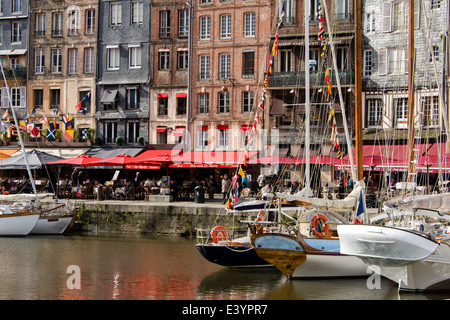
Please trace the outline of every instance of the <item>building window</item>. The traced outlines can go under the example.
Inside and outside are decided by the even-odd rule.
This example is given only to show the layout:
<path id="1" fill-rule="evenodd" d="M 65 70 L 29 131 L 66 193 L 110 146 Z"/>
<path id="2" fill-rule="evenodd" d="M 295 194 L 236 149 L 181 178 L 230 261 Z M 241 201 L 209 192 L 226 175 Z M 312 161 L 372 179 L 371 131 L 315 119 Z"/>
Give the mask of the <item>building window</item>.
<path id="1" fill-rule="evenodd" d="M 180 10 L 179 13 L 179 37 L 187 37 L 189 34 L 189 11 L 187 10 Z"/>
<path id="2" fill-rule="evenodd" d="M 12 29 L 11 42 L 21 42 L 22 40 L 22 23 L 20 22 L 12 22 Z"/>
<path id="3" fill-rule="evenodd" d="M 157 128 L 157 144 L 167 144 L 167 128 L 165 127 L 161 127 Z"/>
<path id="4" fill-rule="evenodd" d="M 45 36 L 45 14 L 36 14 L 36 37 Z"/>
<path id="5" fill-rule="evenodd" d="M 217 135 L 218 135 L 217 140 L 217 146 L 220 147 L 225 148 L 223 147 L 228 147 L 229 134 L 229 130 L 228 126 L 218 126 Z"/>
<path id="6" fill-rule="evenodd" d="M 336 6 L 336 20 L 346 20 L 350 18 L 348 2 L 348 0 L 338 0 L 338 2 Z"/>
<path id="7" fill-rule="evenodd" d="M 139 46 L 128 46 L 129 50 L 129 68 L 140 68 L 141 66 L 141 47 Z"/>
<path id="8" fill-rule="evenodd" d="M 160 11 L 160 22 L 159 27 L 160 25 L 159 32 L 159 36 L 163 38 L 170 37 L 170 11 Z"/>
<path id="9" fill-rule="evenodd" d="M 45 69 L 45 60 L 44 49 L 36 49 L 35 52 L 35 74 L 43 74 Z"/>
<path id="10" fill-rule="evenodd" d="M 78 35 L 79 23 L 79 10 L 73 10 L 69 11 L 69 18 L 68 29 L 68 33 L 70 36 L 74 36 Z"/>
<path id="11" fill-rule="evenodd" d="M 254 96 L 254 92 L 243 92 L 242 99 L 243 99 L 242 104 L 242 112 L 246 113 L 247 112 L 252 112 L 253 110 Z"/>
<path id="12" fill-rule="evenodd" d="M 437 96 L 425 96 L 420 100 L 422 101 L 423 115 L 424 119 L 423 120 L 423 125 L 426 126 L 431 127 L 429 126 L 437 127 L 439 124 L 439 97 Z"/>
<path id="13" fill-rule="evenodd" d="M 254 51 L 243 52 L 243 75 L 242 73 L 243 78 L 249 78 L 254 77 L 255 59 L 255 55 Z"/>
<path id="14" fill-rule="evenodd" d="M 181 70 L 188 69 L 189 62 L 188 55 L 188 51 L 186 50 L 180 50 L 177 52 L 178 56 L 178 63 L 177 68 Z"/>
<path id="15" fill-rule="evenodd" d="M 183 96 L 184 97 L 177 97 L 177 107 L 176 109 L 177 115 L 186 115 L 187 107 L 187 98 Z"/>
<path id="16" fill-rule="evenodd" d="M 198 136 L 197 142 L 197 146 L 202 147 L 206 147 L 208 144 L 208 127 L 206 126 L 202 126 L 198 128 L 198 133 L 197 138 Z"/>
<path id="17" fill-rule="evenodd" d="M 51 72 L 54 73 L 61 73 L 62 71 L 62 49 L 58 49 L 60 48 L 56 49 L 52 49 L 52 59 Z"/>
<path id="18" fill-rule="evenodd" d="M 34 101 L 33 108 L 36 109 L 42 109 L 43 107 L 43 89 L 34 89 L 33 92 Z"/>
<path id="19" fill-rule="evenodd" d="M 218 113 L 229 113 L 229 102 L 230 104 L 229 97 L 229 92 L 220 92 L 219 95 L 219 108 Z"/>
<path id="20" fill-rule="evenodd" d="M 57 89 L 50 89 L 50 108 L 52 109 L 56 109 L 60 107 L 60 90 L 59 88 Z"/>
<path id="21" fill-rule="evenodd" d="M 110 25 L 113 26 L 121 25 L 122 11 L 122 7 L 121 3 L 111 3 L 110 6 Z"/>
<path id="22" fill-rule="evenodd" d="M 63 13 L 55 13 L 53 14 L 52 29 L 52 35 L 57 37 L 63 35 Z"/>
<path id="23" fill-rule="evenodd" d="M 170 56 L 170 52 L 168 51 L 160 51 L 159 54 L 159 70 L 169 70 L 170 64 L 169 65 Z"/>
<path id="24" fill-rule="evenodd" d="M 104 134 L 105 143 L 109 144 L 114 143 L 117 136 L 117 122 L 115 121 L 105 121 L 104 126 Z"/>
<path id="25" fill-rule="evenodd" d="M 68 74 L 76 74 L 77 72 L 77 66 L 78 54 L 78 50 L 76 49 L 69 49 L 68 52 L 69 63 L 68 64 Z"/>
<path id="26" fill-rule="evenodd" d="M 433 57 L 436 62 L 439 61 L 439 46 L 432 46 L 432 51 L 430 53 L 429 62 L 433 62 Z"/>
<path id="27" fill-rule="evenodd" d="M 375 31 L 375 24 L 376 20 L 375 17 L 375 13 L 367 13 L 365 16 L 365 29 L 366 33 L 376 32 Z"/>
<path id="28" fill-rule="evenodd" d="M 441 0 L 431 0 L 431 9 L 435 9 L 440 8 Z"/>
<path id="29" fill-rule="evenodd" d="M 200 70 L 199 71 L 199 80 L 209 80 L 210 78 L 210 56 L 206 55 L 198 57 L 200 58 L 199 66 Z"/>
<path id="30" fill-rule="evenodd" d="M 199 104 L 198 107 L 198 113 L 201 114 L 208 114 L 209 112 L 209 93 L 200 93 L 198 97 Z"/>
<path id="31" fill-rule="evenodd" d="M 388 70 L 388 74 L 403 74 L 407 72 L 408 63 L 407 62 L 407 50 L 405 49 L 389 49 L 389 58 L 388 65 L 389 69 Z"/>
<path id="32" fill-rule="evenodd" d="M 405 129 L 408 128 L 408 100 L 405 96 L 405 98 L 394 98 L 395 116 L 395 120 L 394 124 L 395 128 L 401 129 Z"/>
<path id="33" fill-rule="evenodd" d="M 255 17 L 255 13 L 254 12 L 252 13 L 246 13 L 245 16 L 245 26 L 244 33 L 245 37 L 254 37 L 256 32 L 255 25 L 255 21 L 256 21 Z"/>
<path id="34" fill-rule="evenodd" d="M 12 0 L 12 13 L 18 13 L 22 12 L 22 0 Z"/>
<path id="35" fill-rule="evenodd" d="M 337 66 L 338 70 L 348 70 L 348 48 L 342 48 L 342 47 L 336 49 L 336 54 Z"/>
<path id="36" fill-rule="evenodd" d="M 84 53 L 84 72 L 87 73 L 93 73 L 94 71 L 94 48 L 85 48 Z"/>
<path id="37" fill-rule="evenodd" d="M 94 34 L 95 32 L 95 10 L 91 9 L 90 10 L 86 10 L 86 14 L 85 12 L 86 18 L 85 33 L 88 34 Z"/>
<path id="38" fill-rule="evenodd" d="M 382 99 L 377 98 L 375 99 L 368 99 L 366 100 L 367 104 L 367 111 L 368 115 L 367 124 L 370 127 L 381 126 L 382 117 L 383 109 L 383 104 Z"/>
<path id="39" fill-rule="evenodd" d="M 132 2 L 131 7 L 131 23 L 134 24 L 142 24 L 143 22 L 143 2 Z"/>
<path id="40" fill-rule="evenodd" d="M 403 1 L 397 1 L 393 3 L 392 12 L 392 17 L 391 21 L 392 25 L 392 31 L 401 30 L 405 28 L 408 24 L 408 15 L 406 5 L 407 4 Z"/>
<path id="41" fill-rule="evenodd" d="M 293 13 L 294 11 L 293 4 L 293 0 L 283 0 L 284 15 L 282 19 L 282 23 L 285 24 L 294 24 L 295 22 L 295 18 Z M 311 16 L 311 19 L 313 22 L 316 16 L 317 11 L 316 9 Z M 279 12 L 278 14 L 280 17 L 281 13 L 281 7 L 279 7 Z M 313 8 L 313 4 L 311 4 L 311 8 Z"/>
<path id="42" fill-rule="evenodd" d="M 220 38 L 223 39 L 227 39 L 231 38 L 231 15 L 227 14 L 226 15 L 222 15 L 220 18 Z"/>
<path id="43" fill-rule="evenodd" d="M 292 51 L 290 50 L 280 50 L 280 55 L 279 68 L 280 72 L 288 72 L 292 71 Z"/>
<path id="44" fill-rule="evenodd" d="M 210 39 L 211 27 L 211 17 L 207 16 L 200 18 L 200 40 L 208 40 Z"/>
<path id="45" fill-rule="evenodd" d="M 114 46 L 114 47 L 107 48 L 107 70 L 119 70 L 120 62 L 120 50 L 118 46 Z"/>
<path id="46" fill-rule="evenodd" d="M 220 62 L 219 79 L 226 79 L 230 78 L 230 71 L 231 73 L 230 66 L 230 54 L 221 54 L 220 57 Z"/>
<path id="47" fill-rule="evenodd" d="M 371 76 L 372 74 L 372 50 L 365 50 L 364 53 L 364 60 L 363 75 L 366 76 Z"/>
<path id="48" fill-rule="evenodd" d="M 132 121 L 127 121 L 127 142 L 130 144 L 136 143 L 139 136 L 139 129 L 140 125 L 139 120 L 130 120 Z"/>
<path id="49" fill-rule="evenodd" d="M 128 110 L 132 110 L 139 109 L 140 103 L 140 97 L 138 88 L 128 88 L 127 91 L 127 102 L 126 109 Z"/>
<path id="50" fill-rule="evenodd" d="M 158 116 L 167 116 L 168 114 L 168 97 L 159 97 L 158 100 Z"/>

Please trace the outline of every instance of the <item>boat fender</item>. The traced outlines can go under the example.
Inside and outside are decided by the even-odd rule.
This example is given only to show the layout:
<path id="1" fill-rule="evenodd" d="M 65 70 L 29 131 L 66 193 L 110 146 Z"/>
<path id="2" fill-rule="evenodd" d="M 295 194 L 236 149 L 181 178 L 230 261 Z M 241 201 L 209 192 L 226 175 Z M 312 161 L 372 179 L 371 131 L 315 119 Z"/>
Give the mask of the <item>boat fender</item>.
<path id="1" fill-rule="evenodd" d="M 263 210 L 261 210 L 258 214 L 256 221 L 258 222 L 259 221 L 263 221 L 265 217 L 265 211 Z M 263 228 L 261 224 L 256 223 L 255 225 L 256 229 L 256 233 L 261 233 Z"/>
<path id="2" fill-rule="evenodd" d="M 217 226 L 212 229 L 210 234 L 211 234 L 212 241 L 215 243 L 218 243 L 220 237 L 220 240 L 226 240 L 227 238 L 227 233 L 224 227 L 222 226 Z"/>
<path id="3" fill-rule="evenodd" d="M 325 237 L 329 230 L 329 223 L 327 219 L 324 215 L 320 214 L 316 214 L 312 219 L 310 224 L 310 228 L 316 236 L 321 237 Z M 323 225 L 325 225 L 324 229 Z"/>

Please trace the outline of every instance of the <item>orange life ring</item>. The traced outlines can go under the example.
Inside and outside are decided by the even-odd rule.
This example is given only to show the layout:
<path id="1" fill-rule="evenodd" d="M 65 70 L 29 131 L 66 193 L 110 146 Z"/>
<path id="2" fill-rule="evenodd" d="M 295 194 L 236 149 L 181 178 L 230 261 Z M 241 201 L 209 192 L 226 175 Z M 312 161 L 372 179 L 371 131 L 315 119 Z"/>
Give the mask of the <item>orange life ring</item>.
<path id="1" fill-rule="evenodd" d="M 263 210 L 261 210 L 258 214 L 256 221 L 262 221 L 266 218 L 265 217 L 266 212 Z M 259 233 L 259 232 L 262 228 L 262 225 L 257 223 L 255 224 L 256 230 L 256 232 Z"/>
<path id="2" fill-rule="evenodd" d="M 310 224 L 310 228 L 316 236 L 321 237 L 325 237 L 329 230 L 329 224 L 327 219 L 324 215 L 320 214 L 316 214 L 312 219 Z M 320 227 L 320 232 L 317 227 Z M 325 225 L 325 227 L 322 226 Z"/>
<path id="3" fill-rule="evenodd" d="M 212 229 L 210 234 L 211 234 L 212 241 L 215 243 L 218 243 L 220 237 L 221 239 L 222 240 L 226 240 L 228 236 L 227 237 L 227 233 L 224 227 L 222 226 L 217 226 Z"/>

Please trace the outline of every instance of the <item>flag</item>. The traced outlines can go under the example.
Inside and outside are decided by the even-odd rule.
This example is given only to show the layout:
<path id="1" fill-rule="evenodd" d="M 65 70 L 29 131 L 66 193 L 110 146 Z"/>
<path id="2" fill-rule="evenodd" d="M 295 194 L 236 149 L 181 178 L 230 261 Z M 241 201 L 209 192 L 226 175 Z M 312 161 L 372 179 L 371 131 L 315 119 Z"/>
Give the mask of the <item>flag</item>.
<path id="1" fill-rule="evenodd" d="M 327 68 L 326 71 L 325 75 L 325 79 L 327 83 L 327 96 L 326 101 L 330 100 L 329 99 L 329 95 L 331 90 L 331 83 L 329 75 L 329 68 Z"/>
<path id="2" fill-rule="evenodd" d="M 19 124 L 19 129 L 21 129 L 25 131 L 27 131 L 27 126 L 25 122 L 26 121 L 20 121 Z"/>
<path id="3" fill-rule="evenodd" d="M 266 76 L 265 79 L 264 83 L 265 87 L 269 87 L 268 80 L 268 76 Z"/>
<path id="4" fill-rule="evenodd" d="M 243 178 L 245 178 L 245 174 L 241 166 L 238 171 L 238 174 Z"/>
<path id="5" fill-rule="evenodd" d="M 86 114 L 87 110 L 88 109 L 84 108 L 80 110 L 80 114 L 81 112 L 84 116 Z"/>
<path id="6" fill-rule="evenodd" d="M 55 108 L 53 111 L 55 115 L 58 115 L 59 111 L 59 108 Z"/>
<path id="7" fill-rule="evenodd" d="M 277 29 L 274 43 L 272 50 L 272 56 L 276 56 L 277 52 L 278 42 L 279 37 L 278 35 L 278 31 Z"/>
<path id="8" fill-rule="evenodd" d="M 30 135 L 32 138 L 36 138 L 40 137 L 40 131 L 37 127 L 33 127 L 33 129 L 31 129 L 30 134 Z"/>
<path id="9" fill-rule="evenodd" d="M 363 201 L 364 201 L 363 197 L 363 193 L 364 192 L 360 191 L 359 202 L 358 200 L 358 205 L 355 217 L 354 224 L 362 224 L 364 223 L 363 219 L 364 209 L 364 205 Z"/>
<path id="10" fill-rule="evenodd" d="M 35 113 L 36 111 L 36 107 L 33 107 L 32 112 L 31 110 L 31 115 Z"/>
<path id="11" fill-rule="evenodd" d="M 236 196 L 237 195 L 233 195 L 233 200 L 236 204 L 238 201 L 238 200 Z"/>
<path id="12" fill-rule="evenodd" d="M 81 198 L 82 196 L 81 192 L 77 191 L 77 197 Z"/>
<path id="13" fill-rule="evenodd" d="M 87 128 L 83 128 L 81 131 L 81 136 L 83 140 L 87 140 L 88 139 L 87 134 L 88 134 L 88 130 Z"/>
<path id="14" fill-rule="evenodd" d="M 7 138 L 11 138 L 11 127 L 9 126 L 6 130 L 6 136 Z"/>
<path id="15" fill-rule="evenodd" d="M 55 139 L 56 137 L 56 122 L 52 122 L 48 124 L 47 134 L 47 138 L 50 139 Z"/>
<path id="16" fill-rule="evenodd" d="M 255 122 L 259 124 L 260 122 L 260 120 L 258 112 L 255 113 L 255 119 L 254 117 Z"/>
<path id="17" fill-rule="evenodd" d="M 226 205 L 228 209 L 232 209 L 232 205 L 230 199 L 229 197 L 226 203 Z"/>
<path id="18" fill-rule="evenodd" d="M 67 115 L 64 115 L 62 119 L 65 124 L 65 129 L 67 130 L 71 130 L 73 127 L 73 116 L 69 114 L 65 114 Z"/>
<path id="19" fill-rule="evenodd" d="M 73 141 L 74 137 L 74 134 L 75 130 L 67 130 L 66 128 L 65 133 L 65 141 Z"/>
<path id="20" fill-rule="evenodd" d="M 81 101 L 77 104 L 76 108 L 77 112 L 80 112 L 82 105 L 82 101 Z"/>
<path id="21" fill-rule="evenodd" d="M 6 109 L 2 117 L 2 119 L 4 119 L 8 116 L 9 110 L 10 109 Z"/>
<path id="22" fill-rule="evenodd" d="M 330 112 L 329 118 L 328 121 L 330 121 L 334 115 L 334 108 L 332 108 Z"/>
<path id="23" fill-rule="evenodd" d="M 47 116 L 45 116 L 45 117 L 40 119 L 39 122 L 47 125 L 48 127 L 48 123 Z"/>
<path id="24" fill-rule="evenodd" d="M 88 92 L 85 96 L 82 101 L 84 102 L 82 103 L 86 103 L 89 102 L 90 92 Z"/>
<path id="25" fill-rule="evenodd" d="M 284 1 L 281 1 L 281 8 L 280 12 L 279 21 L 277 26 L 278 28 L 281 27 L 283 19 L 284 15 L 285 17 Z"/>

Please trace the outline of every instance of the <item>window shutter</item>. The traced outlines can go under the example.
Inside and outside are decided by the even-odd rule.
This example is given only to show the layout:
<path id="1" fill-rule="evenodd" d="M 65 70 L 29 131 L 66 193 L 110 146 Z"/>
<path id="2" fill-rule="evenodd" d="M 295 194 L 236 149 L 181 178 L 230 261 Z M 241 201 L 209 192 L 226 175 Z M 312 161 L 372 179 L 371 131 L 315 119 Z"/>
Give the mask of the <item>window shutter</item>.
<path id="1" fill-rule="evenodd" d="M 391 32 L 392 30 L 391 14 L 392 12 L 392 3 L 387 2 L 383 2 L 385 3 L 382 3 L 382 31 L 385 32 Z"/>
<path id="2" fill-rule="evenodd" d="M 385 75 L 387 74 L 388 66 L 388 59 L 387 61 L 388 55 L 388 50 L 386 49 L 381 49 L 378 55 L 378 69 L 379 75 Z"/>
<path id="3" fill-rule="evenodd" d="M 5 108 L 9 108 L 8 92 L 8 88 L 6 87 L 1 87 L 1 107 Z"/>
<path id="4" fill-rule="evenodd" d="M 25 107 L 26 105 L 26 86 L 21 86 L 20 89 L 20 107 Z"/>

